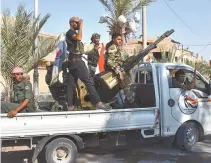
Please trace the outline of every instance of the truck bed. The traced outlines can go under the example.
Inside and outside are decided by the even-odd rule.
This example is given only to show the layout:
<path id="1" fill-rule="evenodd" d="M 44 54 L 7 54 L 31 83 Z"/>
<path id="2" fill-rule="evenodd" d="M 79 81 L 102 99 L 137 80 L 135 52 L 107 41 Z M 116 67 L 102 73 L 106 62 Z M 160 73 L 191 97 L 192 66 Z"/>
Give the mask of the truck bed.
<path id="1" fill-rule="evenodd" d="M 29 137 L 38 136 L 60 134 L 76 134 L 97 132 L 116 131 L 135 129 L 152 128 L 155 123 L 156 112 L 157 108 L 143 108 L 123 109 L 119 109 L 108 111 L 99 110 L 87 111 L 51 112 L 27 113 L 19 113 L 16 117 L 12 118 L 8 118 L 6 114 L 1 114 L 1 138 L 26 137 L 31 136 Z"/>

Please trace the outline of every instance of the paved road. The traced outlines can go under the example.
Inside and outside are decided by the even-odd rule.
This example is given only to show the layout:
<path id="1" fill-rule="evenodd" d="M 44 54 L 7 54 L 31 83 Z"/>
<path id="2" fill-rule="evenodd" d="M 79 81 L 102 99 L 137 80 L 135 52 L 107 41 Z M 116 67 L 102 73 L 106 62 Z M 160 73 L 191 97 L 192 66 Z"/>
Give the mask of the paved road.
<path id="1" fill-rule="evenodd" d="M 211 163 L 211 139 L 209 138 L 204 141 L 197 144 L 191 152 L 185 152 L 177 149 L 164 147 L 162 144 L 146 145 L 141 146 L 143 147 L 132 149 L 128 149 L 124 148 L 118 149 L 103 150 L 98 148 L 87 150 L 79 154 L 77 161 L 77 163 Z M 28 151 L 21 151 L 16 153 L 12 152 L 2 153 L 2 163 L 22 163 L 22 158 L 27 158 L 30 160 L 32 156 L 32 152 Z"/>

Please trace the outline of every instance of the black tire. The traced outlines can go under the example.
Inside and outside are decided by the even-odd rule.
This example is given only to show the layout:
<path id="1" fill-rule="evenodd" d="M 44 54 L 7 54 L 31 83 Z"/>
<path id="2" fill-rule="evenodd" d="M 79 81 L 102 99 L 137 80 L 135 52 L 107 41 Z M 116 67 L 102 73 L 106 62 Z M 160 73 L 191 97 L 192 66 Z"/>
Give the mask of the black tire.
<path id="1" fill-rule="evenodd" d="M 47 163 L 61 163 L 61 159 L 63 159 L 62 163 L 75 163 L 77 158 L 77 155 L 78 151 L 76 146 L 74 142 L 66 138 L 58 138 L 52 141 L 48 144 L 47 145 L 45 149 L 45 158 Z M 60 149 L 60 151 L 64 153 L 60 154 L 63 155 L 63 158 L 59 158 L 58 153 L 57 154 L 56 150 Z M 62 157 L 61 155 L 60 157 Z"/>
<path id="2" fill-rule="evenodd" d="M 175 142 L 178 147 L 184 150 L 190 151 L 193 147 L 198 141 L 199 137 L 199 132 L 198 128 L 196 124 L 192 122 L 186 122 L 188 123 L 184 123 L 179 129 L 176 136 L 176 142 Z M 189 137 L 188 135 L 189 132 Z M 191 139 L 190 137 L 191 135 Z"/>

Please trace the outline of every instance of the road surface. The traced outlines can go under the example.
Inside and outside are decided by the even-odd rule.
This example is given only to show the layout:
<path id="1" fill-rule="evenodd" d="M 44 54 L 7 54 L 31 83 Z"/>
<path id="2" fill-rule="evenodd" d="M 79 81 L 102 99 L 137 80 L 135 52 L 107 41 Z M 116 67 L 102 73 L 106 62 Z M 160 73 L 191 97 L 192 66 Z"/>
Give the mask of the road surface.
<path id="1" fill-rule="evenodd" d="M 144 145 L 139 148 L 129 149 L 125 148 L 104 150 L 99 148 L 88 149 L 84 151 L 78 155 L 77 163 L 211 163 L 211 138 L 207 138 L 204 142 L 199 142 L 194 148 L 191 152 L 186 152 L 179 150 L 175 148 L 168 148 L 164 146 L 160 143 L 158 143 L 151 145 Z M 32 163 L 30 162 L 32 155 L 32 151 L 19 151 L 17 152 L 6 152 L 2 153 L 2 163 L 23 163 L 22 160 L 24 157 L 29 159 L 28 163 Z M 44 161 L 41 163 L 45 163 Z"/>

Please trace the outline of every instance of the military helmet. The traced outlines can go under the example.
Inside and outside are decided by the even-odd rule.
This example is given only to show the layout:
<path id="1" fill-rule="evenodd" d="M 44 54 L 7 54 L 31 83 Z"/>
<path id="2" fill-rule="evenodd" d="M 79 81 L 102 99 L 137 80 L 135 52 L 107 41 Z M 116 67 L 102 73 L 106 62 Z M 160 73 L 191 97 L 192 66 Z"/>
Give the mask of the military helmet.
<path id="1" fill-rule="evenodd" d="M 13 74 L 20 73 L 24 73 L 24 72 L 23 68 L 19 67 L 15 67 L 12 71 L 11 73 Z"/>

